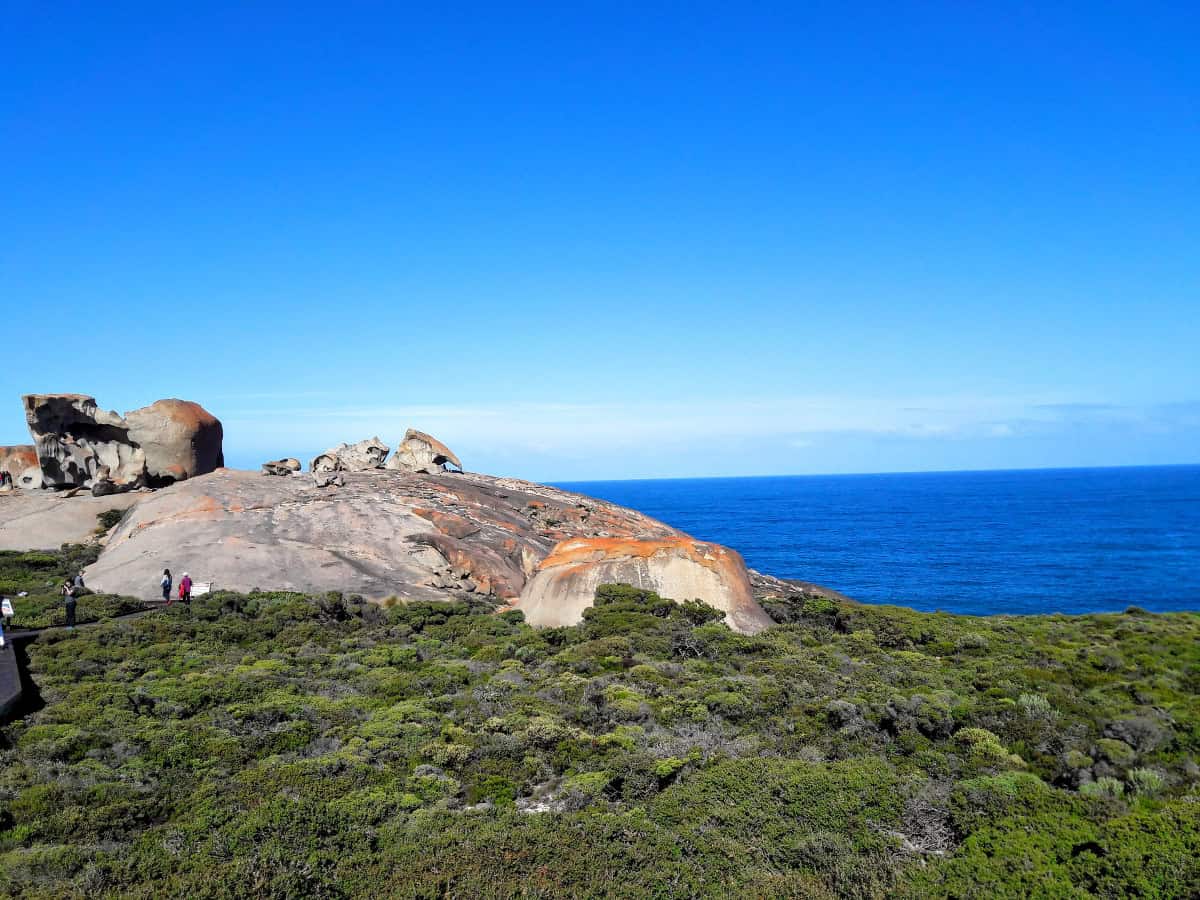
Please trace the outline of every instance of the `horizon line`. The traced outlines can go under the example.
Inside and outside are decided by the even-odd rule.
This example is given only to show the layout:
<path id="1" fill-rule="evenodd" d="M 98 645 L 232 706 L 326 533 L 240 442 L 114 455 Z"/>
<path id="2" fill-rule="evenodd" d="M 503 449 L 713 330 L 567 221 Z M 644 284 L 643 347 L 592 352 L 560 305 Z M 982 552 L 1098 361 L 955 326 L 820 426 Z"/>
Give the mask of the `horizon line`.
<path id="1" fill-rule="evenodd" d="M 742 475 L 656 476 L 617 478 L 573 479 L 568 480 L 548 479 L 543 483 L 553 485 L 663 481 L 722 480 L 739 480 L 781 478 L 863 477 L 890 475 L 927 475 L 1005 473 L 1020 472 L 1089 471 L 1200 467 L 1200 461 L 1195 462 L 1103 465 L 1087 466 L 1043 466 L 913 470 L 890 470 L 866 472 L 819 472 Z"/>

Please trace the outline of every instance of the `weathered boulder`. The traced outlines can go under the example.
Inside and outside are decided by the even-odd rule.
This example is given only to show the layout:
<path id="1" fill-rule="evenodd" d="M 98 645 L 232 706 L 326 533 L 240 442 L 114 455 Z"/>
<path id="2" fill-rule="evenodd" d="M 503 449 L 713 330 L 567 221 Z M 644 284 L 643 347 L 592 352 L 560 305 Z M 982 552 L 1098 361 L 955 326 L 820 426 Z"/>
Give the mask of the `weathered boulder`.
<path id="1" fill-rule="evenodd" d="M 279 460 L 269 461 L 262 464 L 261 471 L 263 475 L 288 476 L 300 472 L 302 467 L 298 459 L 292 458 L 284 458 Z"/>
<path id="2" fill-rule="evenodd" d="M 223 429 L 219 420 L 197 403 L 176 399 L 165 399 L 125 414 L 130 440 L 144 451 L 147 477 L 151 484 L 167 483 L 210 472 L 224 465 L 222 445 Z"/>
<path id="3" fill-rule="evenodd" d="M 44 487 L 90 487 L 101 469 L 107 467 L 109 480 L 125 489 L 140 486 L 146 479 L 145 453 L 130 439 L 128 425 L 116 412 L 99 409 L 94 398 L 76 393 L 23 396 L 27 423 L 36 448 Z"/>
<path id="4" fill-rule="evenodd" d="M 335 448 L 320 454 L 312 459 L 309 466 L 310 472 L 314 474 L 341 471 L 342 465 Z"/>
<path id="5" fill-rule="evenodd" d="M 738 553 L 720 545 L 697 541 L 686 536 L 652 539 L 606 538 L 573 538 L 559 543 L 541 563 L 514 605 L 524 613 L 527 621 L 536 626 L 565 626 L 581 622 L 583 611 L 592 605 L 597 587 L 607 583 L 622 583 L 657 592 L 662 596 L 681 601 L 698 599 L 726 613 L 725 621 L 733 630 L 752 635 L 773 623 L 755 601 L 746 566 Z"/>
<path id="6" fill-rule="evenodd" d="M 35 490 L 43 487 L 43 479 L 40 466 L 35 465 L 26 469 L 18 475 L 14 475 L 14 484 L 26 490 Z"/>
<path id="7" fill-rule="evenodd" d="M 35 446 L 43 487 L 92 487 L 98 481 L 106 482 L 100 492 L 126 491 L 146 485 L 162 485 L 212 471 L 223 464 L 221 423 L 196 403 L 174 399 L 162 400 L 122 417 L 115 412 L 99 409 L 93 397 L 77 394 L 34 394 L 23 397 L 27 421 Z"/>
<path id="8" fill-rule="evenodd" d="M 104 476 L 97 476 L 92 480 L 91 491 L 93 497 L 103 497 L 122 492 L 122 488 L 109 478 Z"/>
<path id="9" fill-rule="evenodd" d="M 353 444 L 342 443 L 338 447 L 328 450 L 314 458 L 310 464 L 310 471 L 314 473 L 322 472 L 341 471 L 357 472 L 380 468 L 386 459 L 390 448 L 376 436 Z"/>
<path id="10" fill-rule="evenodd" d="M 463 467 L 457 456 L 442 443 L 428 434 L 410 428 L 406 432 L 403 440 L 386 464 L 387 469 L 429 474 L 446 470 L 447 464 L 451 464 L 461 471 Z"/>

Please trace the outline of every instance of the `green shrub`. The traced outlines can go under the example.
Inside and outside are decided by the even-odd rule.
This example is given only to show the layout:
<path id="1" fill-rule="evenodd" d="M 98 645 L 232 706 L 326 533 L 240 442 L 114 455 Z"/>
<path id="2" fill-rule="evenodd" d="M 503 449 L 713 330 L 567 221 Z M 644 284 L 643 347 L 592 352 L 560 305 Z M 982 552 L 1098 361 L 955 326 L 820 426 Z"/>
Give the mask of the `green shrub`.
<path id="1" fill-rule="evenodd" d="M 1118 799 L 1124 795 L 1124 784 L 1116 778 L 1105 776 L 1097 779 L 1093 782 L 1086 783 L 1080 786 L 1080 792 L 1089 797 L 1107 799 Z"/>
<path id="2" fill-rule="evenodd" d="M 1115 765 L 1124 767 L 1132 764 L 1136 758 L 1136 752 L 1127 744 L 1119 740 L 1102 738 L 1097 741 L 1097 747 L 1099 755 Z"/>
<path id="3" fill-rule="evenodd" d="M 108 531 L 117 525 L 122 520 L 126 513 L 126 510 L 116 509 L 110 509 L 100 512 L 97 516 L 97 531 L 102 533 Z"/>
<path id="4" fill-rule="evenodd" d="M 789 623 L 749 638 L 732 633 L 709 608 L 677 605 L 650 592 L 612 586 L 578 627 L 537 630 L 481 601 L 373 606 L 339 594 L 219 593 L 178 609 L 42 636 L 24 650 L 44 706 L 6 725 L 0 769 L 0 894 L 7 896 L 225 896 L 232 889 L 257 896 L 789 896 L 838 897 L 1198 896 L 1200 757 L 1200 615 L 964 618 L 797 595 L 779 600 Z M 90 550 L 67 549 L 44 554 L 0 554 L 0 583 L 35 587 L 17 610 L 55 609 L 55 580 Z M 1102 664 L 1110 651 L 1124 661 L 1119 669 Z"/>
<path id="5" fill-rule="evenodd" d="M 965 835 L 991 823 L 1005 819 L 1034 817 L 1041 814 L 1058 811 L 1073 802 L 1069 794 L 1051 787 L 1033 774 L 1021 772 L 1007 772 L 999 774 L 964 780 L 955 787 L 950 802 L 952 820 L 959 833 Z"/>
<path id="6" fill-rule="evenodd" d="M 1160 793 L 1166 785 L 1166 780 L 1161 772 L 1148 768 L 1135 768 L 1128 773 L 1127 778 L 1131 791 L 1138 796 L 1151 797 Z"/>

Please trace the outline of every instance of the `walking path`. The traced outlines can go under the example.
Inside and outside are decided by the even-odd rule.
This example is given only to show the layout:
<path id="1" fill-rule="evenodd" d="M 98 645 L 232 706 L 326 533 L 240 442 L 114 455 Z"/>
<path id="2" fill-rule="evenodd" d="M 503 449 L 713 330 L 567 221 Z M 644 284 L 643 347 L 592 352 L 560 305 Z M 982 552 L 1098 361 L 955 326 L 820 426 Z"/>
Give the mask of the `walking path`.
<path id="1" fill-rule="evenodd" d="M 117 614 L 108 618 L 79 624 L 74 628 L 79 629 L 90 628 L 120 619 L 139 618 L 166 606 L 160 601 L 142 601 L 147 608 Z M 46 626 L 31 629 L 17 628 L 6 629 L 4 633 L 6 640 L 10 641 L 34 639 L 45 632 L 67 630 L 66 624 Z"/>
<path id="2" fill-rule="evenodd" d="M 66 625 L 54 625 L 35 629 L 11 629 L 5 631 L 5 646 L 0 649 L 0 722 L 4 722 L 13 708 L 20 702 L 22 695 L 22 676 L 16 644 L 34 641 L 45 632 L 68 630 Z M 165 607 L 161 601 L 144 601 L 148 608 L 119 614 L 109 618 L 81 624 L 75 627 L 79 629 L 89 628 L 117 620 L 140 618 Z"/>

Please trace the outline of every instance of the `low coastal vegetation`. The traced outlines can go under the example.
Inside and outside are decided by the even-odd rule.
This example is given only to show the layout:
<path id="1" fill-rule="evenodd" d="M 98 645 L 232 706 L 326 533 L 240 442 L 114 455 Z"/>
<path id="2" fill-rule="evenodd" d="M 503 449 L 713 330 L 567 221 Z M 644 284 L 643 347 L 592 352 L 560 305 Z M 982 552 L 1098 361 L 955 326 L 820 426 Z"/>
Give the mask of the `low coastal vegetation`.
<path id="1" fill-rule="evenodd" d="M 541 630 L 479 602 L 374 605 L 336 594 L 218 593 L 170 609 L 78 630 L 46 632 L 27 650 L 43 707 L 4 728 L 0 764 L 0 894 L 22 897 L 741 896 L 869 897 L 1196 896 L 1200 891 L 1200 615 L 1183 613 L 971 618 L 799 596 L 766 604 L 777 626 L 751 638 L 727 630 L 714 609 L 620 586 L 605 586 L 580 626 Z M 0 584 L 52 581 L 76 565 L 80 550 L 0 557 Z"/>
<path id="2" fill-rule="evenodd" d="M 66 615 L 61 588 L 64 582 L 72 580 L 85 567 L 96 561 L 100 548 L 94 544 L 82 545 L 68 545 L 55 552 L 26 552 L 0 551 L 0 595 L 13 599 L 16 614 L 13 625 L 20 628 L 37 629 L 64 624 Z M 140 610 L 144 605 L 135 599 L 96 594 L 84 588 L 77 590 L 77 625 L 109 619 Z"/>

